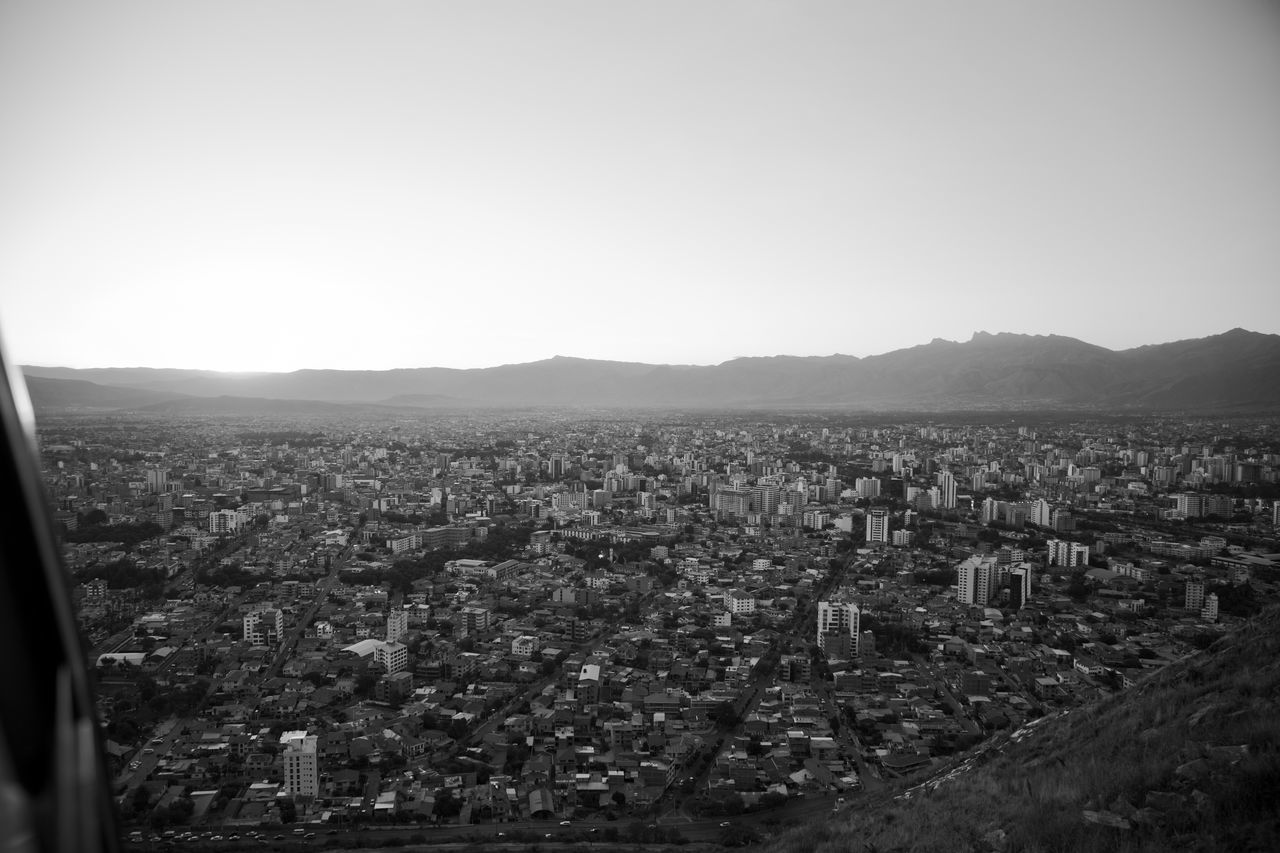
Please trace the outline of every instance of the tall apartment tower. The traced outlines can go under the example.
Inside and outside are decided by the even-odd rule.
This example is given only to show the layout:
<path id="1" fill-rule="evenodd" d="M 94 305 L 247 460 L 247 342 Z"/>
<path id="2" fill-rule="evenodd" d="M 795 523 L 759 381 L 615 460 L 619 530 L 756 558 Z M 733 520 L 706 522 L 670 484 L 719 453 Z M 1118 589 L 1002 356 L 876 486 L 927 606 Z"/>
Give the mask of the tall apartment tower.
<path id="1" fill-rule="evenodd" d="M 1030 520 L 1037 525 L 1042 527 L 1049 528 L 1052 526 L 1053 513 L 1053 508 L 1045 499 L 1041 498 L 1036 503 L 1032 505 L 1030 516 Z"/>
<path id="2" fill-rule="evenodd" d="M 1184 608 L 1188 611 L 1199 612 L 1205 604 L 1205 583 L 1202 581 L 1187 581 L 1185 589 L 1185 595 Z"/>
<path id="3" fill-rule="evenodd" d="M 1032 570 L 1030 566 L 1022 565 L 1011 568 L 1009 572 L 1009 584 L 1010 596 L 1009 605 L 1012 610 L 1019 610 L 1025 605 L 1031 594 L 1031 580 Z"/>
<path id="4" fill-rule="evenodd" d="M 768 515 L 776 514 L 781 500 L 781 491 L 776 484 L 765 483 L 753 486 L 750 490 L 749 509 L 758 512 Z"/>
<path id="5" fill-rule="evenodd" d="M 828 657 L 852 659 L 858 657 L 860 632 L 860 610 L 854 602 L 831 600 L 820 600 L 818 604 L 817 627 L 817 645 Z"/>
<path id="6" fill-rule="evenodd" d="M 162 494 L 166 492 L 168 488 L 168 469 L 162 469 L 148 468 L 146 472 L 147 489 L 149 493 L 158 494 Z"/>
<path id="7" fill-rule="evenodd" d="M 938 504 L 939 508 L 954 509 L 957 504 L 957 484 L 954 475 L 950 472 L 943 472 L 938 475 Z"/>
<path id="8" fill-rule="evenodd" d="M 1089 550 L 1088 546 L 1063 540 L 1051 540 L 1047 543 L 1048 547 L 1049 564 L 1070 567 L 1081 565 L 1087 565 L 1089 560 Z"/>
<path id="9" fill-rule="evenodd" d="M 979 606 L 984 606 L 991 600 L 992 583 L 997 563 L 995 556 L 975 555 L 962 562 L 958 567 L 958 597 L 962 603 Z"/>
<path id="10" fill-rule="evenodd" d="M 869 510 L 866 516 L 865 531 L 865 539 L 867 543 L 888 543 L 890 539 L 890 518 L 888 509 L 881 507 L 874 507 Z"/>
<path id="11" fill-rule="evenodd" d="M 981 512 L 982 523 L 986 524 L 1000 519 L 1000 503 L 993 498 L 988 497 L 983 502 Z"/>
<path id="12" fill-rule="evenodd" d="M 408 669 L 408 648 L 403 644 L 395 642 L 384 642 L 375 647 L 373 651 L 374 661 L 383 667 L 386 674 L 390 675 Z"/>
<path id="13" fill-rule="evenodd" d="M 408 631 L 408 614 L 402 610 L 393 610 L 388 613 L 386 628 L 386 641 L 391 643 L 398 642 Z"/>
<path id="14" fill-rule="evenodd" d="M 286 731 L 281 735 L 280 742 L 284 749 L 282 753 L 285 789 L 290 794 L 296 796 L 317 796 L 319 792 L 318 747 L 318 737 L 303 731 Z"/>

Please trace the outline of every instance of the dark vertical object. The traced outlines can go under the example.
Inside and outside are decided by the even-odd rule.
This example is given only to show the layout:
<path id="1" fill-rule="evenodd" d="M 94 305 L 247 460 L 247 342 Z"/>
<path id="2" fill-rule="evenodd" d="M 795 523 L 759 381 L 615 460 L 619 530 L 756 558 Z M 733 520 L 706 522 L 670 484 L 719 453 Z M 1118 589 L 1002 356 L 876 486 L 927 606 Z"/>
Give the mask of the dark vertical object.
<path id="1" fill-rule="evenodd" d="M 9 850 L 25 853 L 79 853 L 86 850 L 113 853 L 118 849 L 117 830 L 84 653 L 71 604 L 66 572 L 62 564 L 38 463 L 31 408 L 20 372 L 0 355 L 0 523 L 0 649 L 0 752 L 0 835 Z"/>

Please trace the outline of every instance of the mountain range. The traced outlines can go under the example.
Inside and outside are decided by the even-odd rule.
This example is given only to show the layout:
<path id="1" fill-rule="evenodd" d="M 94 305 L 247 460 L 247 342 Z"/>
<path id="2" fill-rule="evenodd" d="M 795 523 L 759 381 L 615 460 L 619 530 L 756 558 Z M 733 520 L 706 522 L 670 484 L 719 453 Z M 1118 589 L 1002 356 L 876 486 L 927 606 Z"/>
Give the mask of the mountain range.
<path id="1" fill-rule="evenodd" d="M 528 406 L 671 408 L 837 408 L 859 410 L 1078 409 L 1115 411 L 1258 410 L 1280 408 L 1280 336 L 1235 329 L 1218 335 L 1115 351 L 1068 337 L 979 332 L 963 343 L 941 340 L 873 356 L 747 357 L 709 366 L 650 364 L 562 357 L 479 369 L 425 368 L 382 370 L 301 370 L 285 373 L 230 373 L 184 369 L 23 367 L 33 402 L 40 411 L 132 410 L 165 413 L 316 413 L 369 410 L 371 406 L 399 411 Z"/>

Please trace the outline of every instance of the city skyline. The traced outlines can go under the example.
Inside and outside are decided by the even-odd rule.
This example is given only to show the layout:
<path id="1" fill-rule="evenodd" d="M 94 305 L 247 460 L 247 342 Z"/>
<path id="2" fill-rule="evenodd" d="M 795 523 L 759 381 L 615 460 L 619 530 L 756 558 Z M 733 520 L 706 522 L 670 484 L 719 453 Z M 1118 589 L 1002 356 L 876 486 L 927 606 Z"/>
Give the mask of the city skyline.
<path id="1" fill-rule="evenodd" d="M 1002 4 L 740 3 L 353 4 L 331 3 L 129 5 L 10 3 L 0 13 L 0 284 L 0 331 L 13 362 L 74 367 L 157 366 L 233 371 L 495 366 L 565 356 L 663 364 L 718 364 L 739 356 L 873 355 L 937 339 L 965 341 L 976 331 L 1066 335 L 1111 349 L 1212 335 L 1236 325 L 1280 333 L 1280 157 L 1275 7 L 1246 0 L 1216 4 L 1150 1 L 1023 7 Z"/>

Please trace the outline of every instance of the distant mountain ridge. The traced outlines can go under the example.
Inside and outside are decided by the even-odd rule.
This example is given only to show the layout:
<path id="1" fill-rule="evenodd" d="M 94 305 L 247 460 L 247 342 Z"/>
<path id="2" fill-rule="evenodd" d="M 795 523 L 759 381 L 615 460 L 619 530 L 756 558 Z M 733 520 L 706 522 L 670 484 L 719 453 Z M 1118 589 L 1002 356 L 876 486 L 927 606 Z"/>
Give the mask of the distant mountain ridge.
<path id="1" fill-rule="evenodd" d="M 229 373 L 180 369 L 24 367 L 34 404 L 41 409 L 217 409 L 211 406 L 176 401 L 220 397 L 334 404 L 376 404 L 405 410 L 502 406 L 669 407 L 701 408 L 832 407 L 860 409 L 1095 408 L 1111 410 L 1266 409 L 1280 406 L 1280 336 L 1236 329 L 1218 335 L 1114 351 L 1069 337 L 978 332 L 965 343 L 941 340 L 864 358 L 844 355 L 745 357 L 710 366 L 650 364 L 562 357 L 487 368 L 459 369 L 433 367 L 376 371 L 302 370 L 286 373 Z"/>

